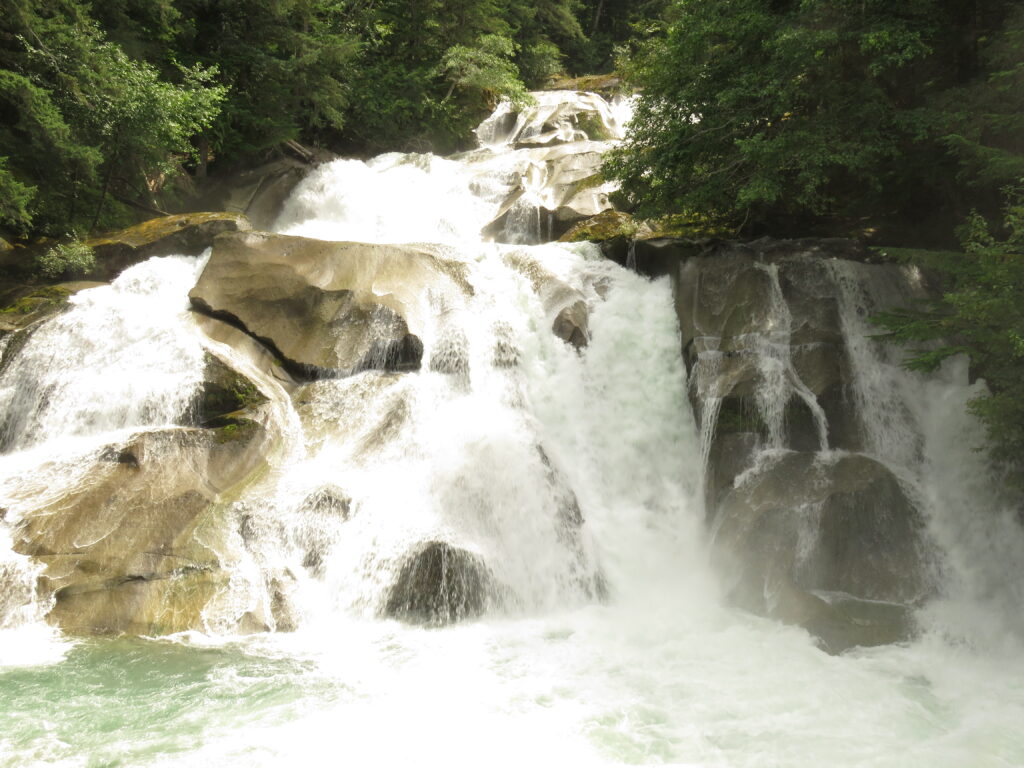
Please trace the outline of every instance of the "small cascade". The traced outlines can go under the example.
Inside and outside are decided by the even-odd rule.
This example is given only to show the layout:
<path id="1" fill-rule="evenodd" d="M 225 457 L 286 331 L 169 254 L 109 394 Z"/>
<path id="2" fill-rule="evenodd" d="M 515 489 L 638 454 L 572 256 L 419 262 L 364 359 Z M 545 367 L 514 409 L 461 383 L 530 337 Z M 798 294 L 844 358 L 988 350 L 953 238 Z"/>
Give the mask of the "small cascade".
<path id="1" fill-rule="evenodd" d="M 754 334 L 752 347 L 761 380 L 756 391 L 756 401 L 759 414 L 767 429 L 766 448 L 777 450 L 787 446 L 785 417 L 787 406 L 794 397 L 800 398 L 812 414 L 820 451 L 828 450 L 828 428 L 825 414 L 814 395 L 806 386 L 793 366 L 791 356 L 792 317 L 780 285 L 778 264 L 757 264 L 769 277 L 770 293 L 768 318 L 764 332 Z"/>
<path id="2" fill-rule="evenodd" d="M 584 141 L 621 140 L 631 115 L 629 98 L 619 97 L 609 102 L 596 94 L 570 91 L 545 91 L 531 94 L 534 103 L 523 108 L 516 108 L 506 100 L 475 131 L 482 146 L 493 149 L 498 149 L 516 146 L 535 146 L 565 144 Z"/>
<path id="3" fill-rule="evenodd" d="M 189 332 L 191 322 L 186 295 L 203 266 L 203 259 L 168 257 L 148 261 L 127 270 L 110 285 L 83 291 L 70 299 L 71 309 L 33 331 L 0 379 L 0 445 L 5 452 L 24 449 L 58 437 L 87 437 L 132 427 L 174 424 L 188 408 L 201 380 L 203 351 L 198 336 Z"/>
<path id="4" fill-rule="evenodd" d="M 42 567 L 25 556 L 13 552 L 14 543 L 9 530 L 4 521 L 0 521 L 0 631 L 40 622 L 44 617 L 49 607 L 49 600 L 40 600 L 38 593 L 38 582 Z"/>

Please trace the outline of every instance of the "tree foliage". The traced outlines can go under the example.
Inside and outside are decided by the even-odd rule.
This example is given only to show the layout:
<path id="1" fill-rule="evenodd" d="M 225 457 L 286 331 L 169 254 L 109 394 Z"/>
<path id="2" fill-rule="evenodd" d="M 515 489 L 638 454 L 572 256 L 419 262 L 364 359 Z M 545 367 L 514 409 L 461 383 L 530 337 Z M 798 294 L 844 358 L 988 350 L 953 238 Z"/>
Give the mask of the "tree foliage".
<path id="1" fill-rule="evenodd" d="M 539 86 L 559 72 L 606 58 L 616 34 L 628 35 L 636 12 L 621 0 L 103 0 L 0 0 L 0 226 L 6 235 L 59 234 L 121 224 L 138 208 L 159 208 L 158 192 L 168 177 L 186 170 L 204 175 L 209 163 L 231 166 L 265 158 L 290 140 L 325 145 L 339 151 L 365 153 L 397 149 L 448 151 L 465 146 L 477 121 L 500 99 L 526 100 L 527 88 Z M 602 54 L 593 54 L 591 38 L 601 39 Z"/>
<path id="2" fill-rule="evenodd" d="M 874 320 L 888 330 L 888 339 L 906 343 L 939 342 L 934 346 L 917 352 L 908 363 L 910 368 L 927 371 L 936 369 L 946 358 L 958 354 L 969 355 L 973 372 L 986 380 L 990 392 L 971 401 L 970 408 L 987 427 L 994 456 L 1012 471 L 1017 483 L 1024 489 L 1024 300 L 1024 195 L 1020 189 L 1013 192 L 1002 223 L 1005 238 L 1001 239 L 992 233 L 992 227 L 980 214 L 972 213 L 961 230 L 964 254 L 918 255 L 916 260 L 940 271 L 946 277 L 947 287 L 939 298 L 918 309 L 883 313 Z"/>
<path id="3" fill-rule="evenodd" d="M 832 231 L 850 231 L 855 224 L 897 213 L 908 220 L 938 210 L 964 213 L 964 199 L 991 194 L 1020 161 L 1021 39 L 1024 17 L 1004 0 L 910 0 L 900 3 L 872 0 L 674 0 L 661 36 L 646 47 L 635 62 L 634 77 L 643 88 L 628 145 L 608 163 L 608 174 L 618 179 L 642 213 L 658 214 L 694 211 L 710 214 L 735 228 L 807 231 L 822 224 Z"/>
<path id="4" fill-rule="evenodd" d="M 0 154 L 8 158 L 0 168 L 0 186 L 11 191 L 0 210 L 3 224 L 24 232 L 28 227 L 57 234 L 90 226 L 102 218 L 108 195 L 145 189 L 154 175 L 170 170 L 172 155 L 191 152 L 190 137 L 212 122 L 224 89 L 209 83 L 215 71 L 198 68 L 180 70 L 177 84 L 160 78 L 153 65 L 131 59 L 118 46 L 107 41 L 84 5 L 68 0 L 31 0 L 16 4 L 7 2 L 0 24 Z"/>

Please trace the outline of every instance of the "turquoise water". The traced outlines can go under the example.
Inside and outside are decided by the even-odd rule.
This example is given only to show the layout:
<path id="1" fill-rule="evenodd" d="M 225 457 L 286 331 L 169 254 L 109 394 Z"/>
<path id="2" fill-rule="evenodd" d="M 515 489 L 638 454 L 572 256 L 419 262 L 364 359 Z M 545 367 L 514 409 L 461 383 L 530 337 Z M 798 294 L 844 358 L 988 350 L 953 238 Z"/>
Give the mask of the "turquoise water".
<path id="1" fill-rule="evenodd" d="M 599 606 L 555 617 L 483 622 L 442 630 L 413 629 L 386 622 L 355 622 L 305 633 L 214 641 L 197 635 L 167 640 L 93 639 L 73 642 L 61 661 L 0 670 L 0 709 L 3 713 L 2 765 L 133 766 L 239 765 L 587 765 L 666 764 L 701 766 L 1010 766 L 1024 764 L 1024 670 L 1017 648 L 985 654 L 928 637 L 912 644 L 830 657 L 818 651 L 803 632 L 724 611 L 688 617 L 664 603 L 641 610 Z"/>

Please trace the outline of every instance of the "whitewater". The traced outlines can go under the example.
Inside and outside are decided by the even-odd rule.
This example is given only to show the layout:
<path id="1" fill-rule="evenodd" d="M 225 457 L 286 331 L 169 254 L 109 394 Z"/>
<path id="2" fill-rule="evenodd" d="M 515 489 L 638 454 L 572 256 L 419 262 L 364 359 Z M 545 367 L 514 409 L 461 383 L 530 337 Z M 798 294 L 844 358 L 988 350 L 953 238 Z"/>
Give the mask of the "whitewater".
<path id="1" fill-rule="evenodd" d="M 902 472 L 919 489 L 941 566 L 942 589 L 917 614 L 920 630 L 910 642 L 829 655 L 804 631 L 730 607 L 721 575 L 713 567 L 703 491 L 707 439 L 692 414 L 671 287 L 614 264 L 590 243 L 539 243 L 553 224 L 540 213 L 550 189 L 536 150 L 512 148 L 512 140 L 542 124 L 556 97 L 542 95 L 533 117 L 509 121 L 507 104 L 480 129 L 481 149 L 453 158 L 392 153 L 366 162 L 340 159 L 316 168 L 294 191 L 273 228 L 279 233 L 337 241 L 434 244 L 465 267 L 474 292 L 465 307 L 431 306 L 421 371 L 397 375 L 374 370 L 314 383 L 298 404 L 280 383 L 205 333 L 187 298 L 208 257 L 158 257 L 129 268 L 110 285 L 81 291 L 65 313 L 47 322 L 0 375 L 5 448 L 0 461 L 0 569 L 7 591 L 0 598 L 0 766 L 273 766 L 294 764 L 560 766 L 660 764 L 705 767 L 1024 766 L 1024 535 L 975 446 L 983 437 L 964 404 L 982 388 L 956 359 L 928 378 L 901 368 L 901 351 L 868 343 L 867 313 L 883 297 L 859 264 L 832 265 L 859 403 L 872 438 L 869 454 Z M 201 381 L 204 349 L 229 356 L 267 395 L 280 439 L 270 471 L 236 501 L 249 526 L 246 544 L 233 553 L 230 583 L 205 609 L 205 630 L 155 638 L 65 636 L 44 623 L 49 602 L 34 590 L 40 568 L 11 549 L 20 503 L 56 493 L 88 470 L 84 456 L 133 432 L 175 424 Z M 482 558 L 509 593 L 482 616 L 440 628 L 381 618 L 381 605 L 408 549 L 423 541 L 448 541 Z M 579 349 L 555 336 L 537 282 L 550 279 L 578 294 L 588 307 L 587 344 Z M 252 634 L 239 633 L 233 617 L 269 605 L 268 574 L 289 574 L 290 625 Z M 529 182 L 500 244 L 481 236 L 512 175 Z M 325 490 L 343 489 L 352 507 L 346 518 L 297 503 Z M 602 119 L 620 132 L 625 116 L 606 104 Z M 396 412 L 400 427 L 381 435 L 375 425 Z M 510 350 L 515 365 L 495 364 L 495 348 Z M 587 146 L 598 153 L 614 143 L 615 136 Z M 565 527 L 565 509 L 576 509 L 581 519 Z"/>

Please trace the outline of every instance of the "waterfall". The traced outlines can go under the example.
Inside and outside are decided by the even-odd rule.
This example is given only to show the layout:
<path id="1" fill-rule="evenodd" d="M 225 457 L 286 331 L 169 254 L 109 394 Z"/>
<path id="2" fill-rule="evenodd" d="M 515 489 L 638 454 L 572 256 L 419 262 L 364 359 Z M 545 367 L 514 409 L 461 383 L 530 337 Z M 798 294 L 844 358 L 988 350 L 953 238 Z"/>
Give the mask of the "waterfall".
<path id="1" fill-rule="evenodd" d="M 708 270 L 688 295 L 682 273 L 652 280 L 638 274 L 636 242 L 620 268 L 592 244 L 552 242 L 572 223 L 606 209 L 611 186 L 597 175 L 601 154 L 623 137 L 629 101 L 554 91 L 524 109 L 503 103 L 477 130 L 480 148 L 448 158 L 400 153 L 321 164 L 294 189 L 270 232 L 220 237 L 211 255 L 153 258 L 74 296 L 64 313 L 0 342 L 7 355 L 0 376 L 0 715 L 0 764 L 288 765 L 332 756 L 361 765 L 403 765 L 442 755 L 449 765 L 942 766 L 1024 763 L 1021 621 L 1022 530 L 976 446 L 984 437 L 963 404 L 984 389 L 956 359 L 932 377 L 905 371 L 902 350 L 872 341 L 871 313 L 907 302 L 922 291 L 915 271 L 806 256 L 693 258 Z M 834 552 L 859 575 L 907 553 L 880 535 L 852 558 L 822 517 L 896 516 L 905 500 L 921 513 L 928 584 L 907 597 L 917 628 L 892 642 L 827 656 L 817 627 L 771 619 L 800 586 L 807 605 L 888 615 L 905 599 L 810 583 L 829 571 L 822 552 Z M 228 245 L 267 256 L 252 282 L 270 304 L 320 315 L 255 332 L 247 315 L 202 310 L 207 280 Z M 357 364 L 302 366 L 312 327 L 348 302 L 358 305 L 368 334 L 414 337 L 414 361 L 396 365 L 387 345 L 369 345 Z M 734 539 L 760 529 L 755 558 L 792 569 L 792 578 L 758 581 L 761 615 L 736 607 L 733 586 L 750 563 L 718 556 L 718 537 L 731 529 Z M 205 419 L 196 410 L 219 380 L 219 394 L 246 396 Z M 335 327 L 322 346 L 334 353 L 352 339 Z M 129 637 L 94 636 L 108 619 Z M 885 503 L 865 508 L 862 479 Z M 288 349 L 274 337 L 283 328 L 300 340 Z M 303 292 L 288 295 L 286 282 L 301 273 Z M 838 501 L 818 493 L 832 482 Z"/>
<path id="2" fill-rule="evenodd" d="M 876 340 L 880 330 L 867 319 L 879 309 L 905 305 L 922 295 L 921 275 L 915 267 L 901 267 L 898 276 L 852 262 L 831 261 L 829 265 L 836 286 L 852 372 L 857 411 L 868 439 L 867 450 L 891 467 L 911 486 L 928 516 L 929 531 L 938 547 L 943 568 L 941 597 L 928 606 L 921 619 L 931 630 L 988 646 L 1024 641 L 1024 624 L 1016 607 L 1024 602 L 1024 581 L 1008 577 L 1024 555 L 1024 534 L 1018 514 L 1002 490 L 1002 481 L 985 460 L 983 430 L 966 409 L 968 401 L 986 392 L 984 382 L 969 383 L 966 358 L 948 359 L 934 376 L 911 372 L 902 365 L 908 351 Z"/>

